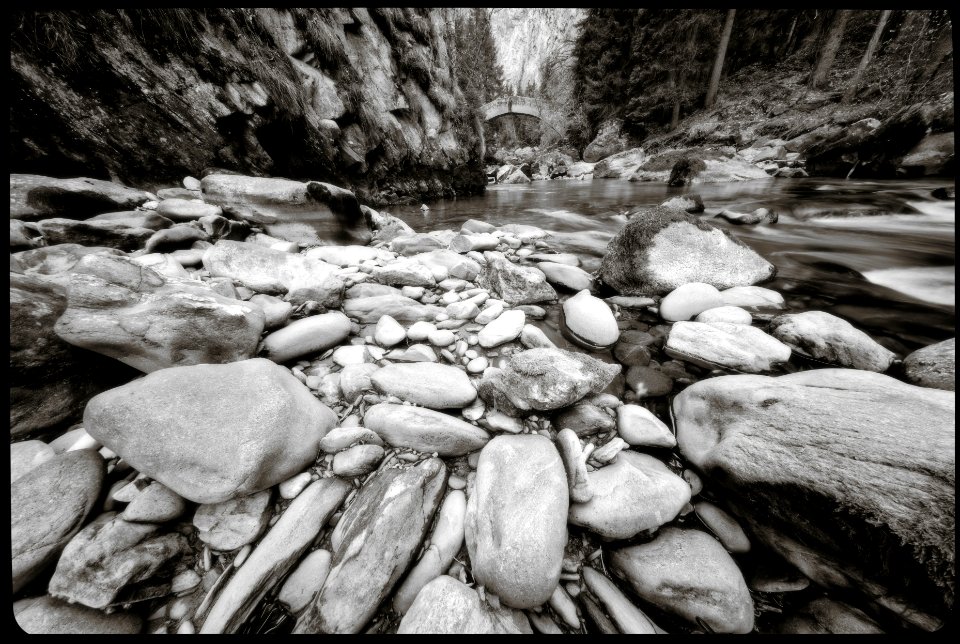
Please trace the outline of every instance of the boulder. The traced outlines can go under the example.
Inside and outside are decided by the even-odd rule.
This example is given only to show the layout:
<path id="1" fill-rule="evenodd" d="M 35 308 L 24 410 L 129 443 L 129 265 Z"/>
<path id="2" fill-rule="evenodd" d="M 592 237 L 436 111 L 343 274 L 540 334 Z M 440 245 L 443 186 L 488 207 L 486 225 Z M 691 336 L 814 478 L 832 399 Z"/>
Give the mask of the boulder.
<path id="1" fill-rule="evenodd" d="M 482 600 L 476 591 L 450 576 L 440 575 L 422 588 L 399 624 L 397 634 L 533 634 L 524 612 L 503 606 L 494 607 Z"/>
<path id="2" fill-rule="evenodd" d="M 52 447 L 40 440 L 28 440 L 10 444 L 10 466 L 11 483 L 17 479 L 27 474 L 43 463 L 52 459 L 56 454 Z"/>
<path id="3" fill-rule="evenodd" d="M 886 371 L 898 356 L 843 319 L 822 311 L 806 311 L 778 316 L 771 320 L 769 330 L 771 335 L 801 354 L 840 367 L 880 372 Z"/>
<path id="4" fill-rule="evenodd" d="M 135 635 L 140 633 L 143 625 L 142 619 L 134 613 L 121 611 L 109 613 L 62 601 L 47 595 L 14 601 L 13 610 L 15 619 L 20 628 L 28 634 L 72 634 L 98 636 L 103 635 Z"/>
<path id="5" fill-rule="evenodd" d="M 530 178 L 526 175 L 521 168 L 515 168 L 506 176 L 497 182 L 499 183 L 508 184 L 519 184 L 530 183 Z"/>
<path id="6" fill-rule="evenodd" d="M 412 562 L 439 505 L 445 488 L 447 472 L 444 462 L 432 457 L 413 466 L 382 469 L 361 488 L 353 502 L 344 512 L 331 536 L 332 559 L 330 572 L 319 592 L 296 622 L 293 633 L 360 633 Z"/>
<path id="7" fill-rule="evenodd" d="M 200 227 L 189 224 L 177 224 L 170 227 L 159 230 L 153 233 L 144 245 L 144 250 L 149 253 L 159 251 L 167 252 L 178 249 L 188 248 L 197 241 L 210 242 L 210 235 Z"/>
<path id="8" fill-rule="evenodd" d="M 569 510 L 569 522 L 609 539 L 628 539 L 644 531 L 652 531 L 676 518 L 691 498 L 690 486 L 658 459 L 650 455 L 624 450 L 619 453 L 613 463 L 589 473 L 589 481 L 593 496 L 587 503 L 572 503 Z"/>
<path id="9" fill-rule="evenodd" d="M 582 153 L 584 161 L 594 163 L 609 156 L 626 150 L 629 146 L 628 138 L 621 134 L 623 123 L 622 119 L 612 119 L 601 123 L 596 137 L 587 146 Z"/>
<path id="10" fill-rule="evenodd" d="M 570 339 L 576 344 L 595 351 L 608 349 L 616 343 L 620 336 L 620 332 L 617 321 L 608 305 L 602 300 L 595 297 L 587 290 L 582 290 L 574 296 L 564 301 L 562 308 L 562 322 L 561 329 L 566 337 Z"/>
<path id="11" fill-rule="evenodd" d="M 952 606 L 954 589 L 955 403 L 954 393 L 913 386 L 873 372 L 841 369 L 818 369 L 778 377 L 726 376 L 702 381 L 689 387 L 672 401 L 680 452 L 708 478 L 710 487 L 750 529 L 751 534 L 791 562 L 812 580 L 824 586 L 858 590 L 920 627 L 931 631 Z"/>
<path id="12" fill-rule="evenodd" d="M 410 256 L 434 250 L 444 249 L 446 245 L 435 236 L 428 233 L 411 233 L 412 234 L 400 236 L 393 238 L 389 245 L 390 249 L 394 252 L 406 256 Z"/>
<path id="13" fill-rule="evenodd" d="M 80 529 L 99 497 L 105 476 L 105 466 L 99 454 L 91 450 L 77 450 L 58 455 L 37 466 L 11 483 L 11 529 L 12 587 L 14 594 L 57 559 L 62 550 Z"/>
<path id="14" fill-rule="evenodd" d="M 62 179 L 28 174 L 10 174 L 10 215 L 11 219 L 34 220 L 52 217 L 65 216 L 77 219 L 85 219 L 98 214 L 133 209 L 152 198 L 148 193 L 111 182 L 87 178 Z"/>
<path id="15" fill-rule="evenodd" d="M 270 490 L 263 490 L 254 494 L 239 496 L 217 503 L 202 504 L 198 506 L 193 518 L 193 524 L 197 530 L 197 537 L 215 550 L 229 552 L 254 542 L 264 532 L 273 513 Z"/>
<path id="16" fill-rule="evenodd" d="M 491 348 L 516 339 L 520 336 L 526 322 L 526 317 L 523 311 L 517 310 L 511 310 L 503 313 L 485 325 L 478 333 L 479 345 L 484 348 Z"/>
<path id="17" fill-rule="evenodd" d="M 41 230 L 37 224 L 20 221 L 15 219 L 10 219 L 10 247 L 11 251 L 35 248 L 44 246 L 45 242 Z"/>
<path id="18" fill-rule="evenodd" d="M 229 277 L 239 281 L 252 290 L 269 294 L 286 294 L 286 299 L 299 304 L 311 299 L 328 308 L 340 307 L 346 282 L 336 274 L 337 268 L 318 259 L 310 259 L 303 255 L 284 252 L 244 242 L 221 240 L 205 252 L 203 258 L 203 266 L 213 276 Z"/>
<path id="19" fill-rule="evenodd" d="M 389 445 L 400 448 L 411 448 L 424 453 L 436 453 L 443 458 L 461 456 L 480 449 L 489 441 L 490 437 L 485 431 L 471 424 L 452 416 L 425 408 L 387 403 L 382 403 L 368 408 L 363 418 L 364 427 L 374 431 Z"/>
<path id="20" fill-rule="evenodd" d="M 542 261 L 537 264 L 537 268 L 544 273 L 548 282 L 552 285 L 560 287 L 569 291 L 579 291 L 592 289 L 594 284 L 594 279 L 591 274 L 575 266 L 549 261 Z"/>
<path id="21" fill-rule="evenodd" d="M 208 363 L 222 363 L 246 359 L 254 355 L 264 324 L 264 316 L 260 309 L 220 295 L 204 285 L 192 281 L 167 278 L 126 258 L 102 255 L 86 255 L 74 267 L 68 295 L 68 306 L 54 327 L 60 338 L 74 345 L 113 357 L 146 373 L 169 367 Z"/>
<path id="22" fill-rule="evenodd" d="M 721 306 L 722 302 L 720 292 L 710 284 L 691 282 L 678 287 L 665 296 L 659 305 L 659 314 L 665 320 L 673 322 L 680 321 L 686 321 L 707 310 Z"/>
<path id="23" fill-rule="evenodd" d="M 351 323 L 348 317 L 339 311 L 338 310 L 297 320 L 266 336 L 263 341 L 262 350 L 264 356 L 279 364 L 303 356 L 320 353 L 343 342 L 350 335 Z"/>
<path id="24" fill-rule="evenodd" d="M 883 634 L 884 632 L 876 623 L 861 611 L 845 603 L 825 597 L 819 597 L 803 604 L 789 613 L 775 626 L 775 632 L 785 634 L 837 634 L 846 635 Z"/>
<path id="25" fill-rule="evenodd" d="M 92 254 L 102 255 L 125 256 L 122 251 L 116 249 L 104 247 L 90 247 L 77 244 L 59 244 L 31 250 L 18 252 L 14 255 L 23 268 L 23 273 L 29 275 L 44 275 L 54 279 L 65 287 L 69 286 L 69 273 L 84 256 Z"/>
<path id="26" fill-rule="evenodd" d="M 476 397 L 476 391 L 465 372 L 458 368 L 452 366 L 421 362 L 407 364 L 392 364 L 378 370 L 371 375 L 371 382 L 377 390 L 386 395 L 394 395 L 404 400 L 433 409 L 462 408 L 470 404 Z"/>
<path id="27" fill-rule="evenodd" d="M 155 574 L 163 574 L 166 562 L 191 551 L 186 538 L 177 533 L 158 534 L 160 526 L 152 523 L 133 523 L 125 521 L 111 511 L 101 515 L 79 532 L 64 549 L 47 589 L 52 596 L 93 608 L 102 609 L 124 600 L 124 592 L 135 591 L 130 586 L 152 579 Z"/>
<path id="28" fill-rule="evenodd" d="M 949 175 L 953 169 L 955 137 L 955 133 L 951 131 L 928 134 L 913 147 L 907 153 L 902 159 L 897 170 L 898 174 L 909 176 Z"/>
<path id="29" fill-rule="evenodd" d="M 84 414 L 84 426 L 88 432 L 137 470 L 163 483 L 185 498 L 198 503 L 214 503 L 266 489 L 304 470 L 318 456 L 320 439 L 337 423 L 337 417 L 286 369 L 270 361 L 258 358 L 224 365 L 202 365 L 164 369 L 92 398 Z"/>
<path id="30" fill-rule="evenodd" d="M 161 200 L 156 210 L 157 214 L 174 221 L 194 221 L 209 216 L 218 216 L 222 215 L 223 211 L 220 206 L 194 199 L 170 198 Z"/>
<path id="31" fill-rule="evenodd" d="M 546 278 L 542 271 L 533 267 L 521 267 L 514 264 L 501 253 L 494 251 L 487 251 L 484 256 L 488 262 L 478 278 L 478 283 L 491 291 L 508 304 L 512 306 L 556 300 L 557 295 L 553 288 L 546 282 Z"/>
<path id="32" fill-rule="evenodd" d="M 704 212 L 705 208 L 701 197 L 695 193 L 673 197 L 663 202 L 660 206 L 671 209 L 682 210 L 692 214 L 696 214 Z"/>
<path id="33" fill-rule="evenodd" d="M 914 351 L 904 359 L 905 372 L 907 379 L 912 383 L 920 386 L 955 391 L 955 337 Z"/>
<path id="34" fill-rule="evenodd" d="M 712 633 L 750 633 L 754 626 L 754 604 L 744 579 L 736 563 L 719 542 L 705 532 L 668 526 L 662 529 L 652 542 L 612 550 L 608 562 L 616 575 L 628 583 L 637 596 L 665 611 L 686 619 L 691 624 L 704 624 Z"/>
<path id="35" fill-rule="evenodd" d="M 657 207 L 642 211 L 628 222 L 624 228 L 609 242 L 599 270 L 602 281 L 624 295 L 666 294 L 684 283 L 703 282 L 720 289 L 736 286 L 744 286 L 770 279 L 775 275 L 775 267 L 741 242 L 720 229 L 682 211 Z"/>
<path id="36" fill-rule="evenodd" d="M 721 323 L 677 322 L 672 327 L 665 346 L 665 352 L 671 357 L 710 369 L 717 367 L 751 373 L 757 373 L 773 370 L 773 366 L 790 361 L 790 347 L 757 328 L 739 324 Z"/>
<path id="37" fill-rule="evenodd" d="M 588 394 L 600 392 L 608 386 L 621 369 L 620 365 L 611 365 L 585 355 L 554 348 L 537 348 L 512 354 L 502 369 L 487 370 L 478 386 L 479 395 L 488 403 L 510 415 L 518 415 L 522 412 L 554 410 L 571 405 Z"/>
<path id="38" fill-rule="evenodd" d="M 427 266 L 409 259 L 400 259 L 381 266 L 373 267 L 371 275 L 374 280 L 382 284 L 394 286 L 414 286 L 431 287 L 435 286 L 435 280 L 432 272 Z"/>
<path id="39" fill-rule="evenodd" d="M 643 148 L 632 148 L 608 156 L 590 167 L 595 178 L 626 178 L 634 173 L 648 158 Z M 574 167 L 568 168 L 568 176 L 576 174 L 576 163 Z M 662 180 L 667 180 L 665 175 Z M 590 171 L 588 168 L 582 170 Z"/>
<path id="40" fill-rule="evenodd" d="M 37 225 L 47 245 L 68 244 L 74 243 L 86 246 L 103 246 L 125 251 L 134 251 L 144 246 L 149 238 L 153 236 L 156 231 L 146 228 L 132 227 L 120 221 L 82 221 L 64 218 L 53 218 L 39 221 Z"/>
<path id="41" fill-rule="evenodd" d="M 360 209 L 368 226 L 373 233 L 373 241 L 389 242 L 398 237 L 410 235 L 414 234 L 413 229 L 402 220 L 386 213 L 381 213 L 361 204 Z"/>
<path id="42" fill-rule="evenodd" d="M 549 439 L 539 435 L 495 436 L 479 454 L 475 484 L 468 500 L 465 528 L 465 538 L 475 580 L 504 604 L 517 608 L 530 608 L 547 602 L 558 583 L 567 535 L 566 524 L 569 501 L 567 476 L 557 450 Z"/>

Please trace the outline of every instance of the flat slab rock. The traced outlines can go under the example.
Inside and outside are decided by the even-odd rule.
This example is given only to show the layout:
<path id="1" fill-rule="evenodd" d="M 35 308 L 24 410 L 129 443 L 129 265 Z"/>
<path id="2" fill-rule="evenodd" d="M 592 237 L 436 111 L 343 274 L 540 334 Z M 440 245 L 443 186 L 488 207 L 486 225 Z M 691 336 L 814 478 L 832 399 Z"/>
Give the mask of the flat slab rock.
<path id="1" fill-rule="evenodd" d="M 426 453 L 436 452 L 441 457 L 461 456 L 479 450 L 490 440 L 490 436 L 484 430 L 453 416 L 436 411 L 414 406 L 383 403 L 368 408 L 363 419 L 364 426 L 375 431 L 385 442 L 394 447 L 411 448 Z"/>
<path id="2" fill-rule="evenodd" d="M 738 324 L 724 323 L 676 322 L 671 329 L 665 345 L 665 352 L 671 357 L 708 368 L 720 367 L 750 373 L 758 373 L 771 370 L 775 365 L 789 361 L 791 354 L 791 348 L 757 328 Z"/>
<path id="3" fill-rule="evenodd" d="M 66 216 L 78 219 L 85 219 L 101 213 L 131 210 L 149 200 L 150 196 L 144 191 L 131 188 L 112 182 L 88 178 L 76 178 L 64 179 L 26 174 L 10 174 L 10 218 L 33 220 L 58 216 Z"/>
<path id="4" fill-rule="evenodd" d="M 769 330 L 771 335 L 802 354 L 841 367 L 871 371 L 883 372 L 888 369 L 897 356 L 842 318 L 820 311 L 806 311 L 806 312 L 781 315 L 771 319 Z"/>
<path id="5" fill-rule="evenodd" d="M 73 604 L 46 595 L 13 602 L 13 612 L 17 623 L 27 634 L 83 634 L 87 635 L 120 634 L 139 634 L 144 621 L 134 613 L 118 611 L 108 614 L 104 611 L 94 610 L 81 605 Z"/>
<path id="6" fill-rule="evenodd" d="M 679 451 L 710 481 L 707 485 L 723 494 L 729 508 L 751 528 L 751 533 L 790 561 L 815 582 L 828 586 L 854 587 L 899 613 L 906 606 L 905 618 L 927 629 L 953 604 L 955 541 L 955 398 L 953 393 L 910 385 L 883 375 L 860 370 L 819 369 L 776 377 L 745 375 L 716 377 L 690 386 L 672 401 Z"/>
<path id="7" fill-rule="evenodd" d="M 464 408 L 476 399 L 477 393 L 466 372 L 456 367 L 428 362 L 417 362 L 408 364 L 391 364 L 372 373 L 370 377 L 373 386 L 383 394 L 396 396 L 403 400 L 433 409 Z"/>

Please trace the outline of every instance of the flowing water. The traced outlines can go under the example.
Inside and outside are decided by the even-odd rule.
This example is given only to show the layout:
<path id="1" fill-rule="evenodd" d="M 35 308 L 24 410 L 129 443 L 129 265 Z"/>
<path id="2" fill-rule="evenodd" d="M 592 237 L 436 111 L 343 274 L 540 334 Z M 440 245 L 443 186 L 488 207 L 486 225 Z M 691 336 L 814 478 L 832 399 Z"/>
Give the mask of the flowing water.
<path id="1" fill-rule="evenodd" d="M 811 178 L 765 180 L 692 186 L 707 206 L 703 217 L 726 229 L 778 267 L 777 278 L 765 285 L 784 294 L 792 310 L 824 310 L 846 319 L 900 355 L 955 335 L 955 203 L 932 198 L 932 189 L 953 185 L 944 180 L 868 181 Z M 640 207 L 656 205 L 683 191 L 658 184 L 599 179 L 591 181 L 539 181 L 527 185 L 490 185 L 483 196 L 433 202 L 425 214 L 418 205 L 385 208 L 420 232 L 441 229 L 456 229 L 471 217 L 496 224 L 517 223 L 535 225 L 552 232 L 551 245 L 555 250 L 579 254 L 587 271 L 597 269 L 609 239 L 627 222 L 626 214 Z M 778 224 L 742 227 L 712 217 L 723 208 L 747 213 L 762 206 L 779 214 Z"/>

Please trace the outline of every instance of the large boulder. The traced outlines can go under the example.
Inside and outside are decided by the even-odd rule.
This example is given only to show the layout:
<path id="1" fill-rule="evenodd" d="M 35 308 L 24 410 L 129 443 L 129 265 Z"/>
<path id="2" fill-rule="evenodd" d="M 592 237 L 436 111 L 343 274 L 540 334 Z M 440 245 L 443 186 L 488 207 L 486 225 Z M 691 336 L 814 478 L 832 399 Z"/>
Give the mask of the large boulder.
<path id="1" fill-rule="evenodd" d="M 920 627 L 932 629 L 953 605 L 955 582 L 955 399 L 953 393 L 909 385 L 880 374 L 860 370 L 820 369 L 773 378 L 749 375 L 726 376 L 702 381 L 687 388 L 672 401 L 680 452 L 709 479 L 709 485 L 748 526 L 752 534 L 797 566 L 805 575 L 821 585 L 859 590 Z"/>
<path id="2" fill-rule="evenodd" d="M 476 591 L 449 575 L 440 575 L 423 587 L 399 624 L 397 634 L 422 634 L 426 635 L 445 634 L 532 634 L 527 617 L 520 611 L 503 606 L 496 608 L 483 601 Z"/>
<path id="3" fill-rule="evenodd" d="M 608 539 L 629 539 L 643 531 L 652 531 L 676 518 L 691 497 L 690 486 L 658 459 L 646 454 L 626 450 L 620 452 L 613 463 L 590 473 L 589 481 L 593 496 L 587 503 L 572 503 L 569 510 L 569 523 L 581 526 Z"/>
<path id="4" fill-rule="evenodd" d="M 318 457 L 320 440 L 337 422 L 337 417 L 286 369 L 268 360 L 257 358 L 224 365 L 202 365 L 165 369 L 92 398 L 84 414 L 84 426 L 91 435 L 120 456 L 135 469 L 155 479 L 187 499 L 199 503 L 214 503 L 266 489 L 304 470 Z"/>
<path id="5" fill-rule="evenodd" d="M 822 311 L 807 311 L 777 316 L 771 320 L 769 330 L 771 335 L 789 346 L 798 353 L 840 367 L 880 372 L 886 371 L 897 356 L 843 319 Z"/>
<path id="6" fill-rule="evenodd" d="M 497 294 L 499 298 L 512 306 L 556 300 L 557 295 L 553 287 L 549 285 L 543 272 L 534 267 L 521 267 L 508 260 L 501 252 L 488 251 L 484 253 L 487 263 L 477 280 L 479 284 Z"/>
<path id="7" fill-rule="evenodd" d="M 504 368 L 487 370 L 478 386 L 479 396 L 501 411 L 513 415 L 533 411 L 547 411 L 569 406 L 590 393 L 598 393 L 608 386 L 622 369 L 621 365 L 609 364 L 585 355 L 554 348 L 536 348 L 512 354 Z"/>
<path id="8" fill-rule="evenodd" d="M 254 355 L 266 319 L 261 309 L 218 294 L 205 285 L 191 281 L 165 277 L 153 270 L 125 258 L 100 255 L 87 255 L 73 268 L 68 295 L 68 306 L 56 324 L 55 331 L 65 342 L 115 358 L 146 373 L 168 367 L 207 363 L 222 363 L 246 359 Z"/>
<path id="9" fill-rule="evenodd" d="M 482 448 L 490 440 L 490 436 L 483 430 L 458 418 L 439 412 L 415 406 L 382 403 L 368 408 L 363 418 L 364 427 L 373 430 L 389 445 L 400 448 L 411 448 L 424 453 L 435 453 L 444 458 L 464 455 Z"/>
<path id="10" fill-rule="evenodd" d="M 609 563 L 615 574 L 624 579 L 639 597 L 665 611 L 680 616 L 692 624 L 704 624 L 712 633 L 750 633 L 754 625 L 754 604 L 746 583 L 736 563 L 719 542 L 707 533 L 698 530 L 684 529 L 670 526 L 662 529 L 652 542 L 611 550 Z"/>
<path id="11" fill-rule="evenodd" d="M 904 365 L 906 377 L 911 383 L 922 386 L 953 391 L 955 390 L 955 337 L 923 348 L 908 355 L 904 360 Z"/>
<path id="12" fill-rule="evenodd" d="M 775 366 L 789 361 L 791 354 L 790 347 L 755 327 L 726 322 L 676 322 L 671 328 L 664 349 L 669 356 L 710 369 L 717 367 L 750 373 L 758 373 L 772 370 Z"/>
<path id="13" fill-rule="evenodd" d="M 15 438 L 80 418 L 86 403 L 94 394 L 130 379 L 136 371 L 111 359 L 72 345 L 62 340 L 54 331 L 55 324 L 67 306 L 66 290 L 53 280 L 41 275 L 26 275 L 10 272 L 10 432 Z"/>
<path id="14" fill-rule="evenodd" d="M 132 251 L 143 247 L 156 231 L 148 228 L 134 227 L 120 221 L 81 221 L 65 218 L 53 218 L 39 221 L 37 225 L 46 243 L 50 245 L 74 243 L 87 246 L 103 246 L 125 251 Z"/>
<path id="15" fill-rule="evenodd" d="M 776 268 L 744 244 L 721 229 L 679 210 L 657 207 L 639 211 L 609 243 L 600 267 L 600 276 L 605 283 L 624 295 L 665 294 L 688 282 L 704 282 L 719 289 L 750 285 L 770 279 L 775 275 Z"/>
<path id="16" fill-rule="evenodd" d="M 78 634 L 94 636 L 107 635 L 135 635 L 141 632 L 143 621 L 136 613 L 118 611 L 109 614 L 103 611 L 90 609 L 80 605 L 71 604 L 46 595 L 39 597 L 19 600 L 13 604 L 13 612 L 17 623 L 27 634 Z"/>
<path id="17" fill-rule="evenodd" d="M 374 387 L 383 394 L 396 396 L 403 400 L 433 409 L 464 408 L 476 399 L 477 393 L 466 372 L 456 367 L 426 362 L 418 362 L 409 364 L 390 364 L 371 374 L 371 381 Z"/>
<path id="18" fill-rule="evenodd" d="M 53 217 L 68 217 L 76 219 L 85 219 L 101 213 L 131 210 L 149 200 L 150 196 L 146 192 L 103 180 L 84 178 L 61 179 L 29 174 L 10 174 L 10 218 L 32 220 Z"/>
<path id="19" fill-rule="evenodd" d="M 63 551 L 47 590 L 52 596 L 98 609 L 106 608 L 116 603 L 123 603 L 136 589 L 134 585 L 169 573 L 167 562 L 190 551 L 186 538 L 176 532 L 160 534 L 160 524 L 127 522 L 111 511 L 99 516 L 74 537 Z"/>
<path id="20" fill-rule="evenodd" d="M 954 162 L 955 133 L 951 131 L 927 135 L 903 157 L 898 168 L 898 174 L 910 176 L 945 175 L 951 172 Z"/>
<path id="21" fill-rule="evenodd" d="M 629 145 L 629 139 L 621 134 L 623 123 L 622 119 L 612 119 L 601 123 L 597 136 L 587 146 L 582 153 L 584 161 L 594 163 L 609 156 L 626 150 Z"/>
<path id="22" fill-rule="evenodd" d="M 294 633 L 359 633 L 413 561 L 442 498 L 447 476 L 446 467 L 440 459 L 430 458 L 414 466 L 382 469 L 360 489 L 354 501 L 344 512 L 331 536 L 332 559 L 330 571 L 324 584 L 309 606 L 297 621 Z"/>
<path id="23" fill-rule="evenodd" d="M 11 522 L 12 588 L 14 593 L 39 574 L 60 555 L 61 551 L 84 524 L 100 494 L 105 475 L 105 466 L 101 456 L 92 450 L 77 450 L 59 454 L 11 483 Z"/>
<path id="24" fill-rule="evenodd" d="M 517 608 L 531 608 L 547 601 L 558 584 L 567 536 L 566 524 L 569 501 L 567 476 L 559 454 L 550 439 L 537 435 L 499 436 L 490 441 L 479 454 L 475 484 L 468 498 L 465 538 L 475 580 L 507 605 Z"/>
<path id="25" fill-rule="evenodd" d="M 312 259 L 305 256 L 272 249 L 250 243 L 221 240 L 204 252 L 203 265 L 212 276 L 229 277 L 239 281 L 252 290 L 270 294 L 286 294 L 286 299 L 295 303 L 313 300 L 329 308 L 337 308 L 342 301 L 345 282 L 337 274 L 337 267 L 317 259 Z"/>

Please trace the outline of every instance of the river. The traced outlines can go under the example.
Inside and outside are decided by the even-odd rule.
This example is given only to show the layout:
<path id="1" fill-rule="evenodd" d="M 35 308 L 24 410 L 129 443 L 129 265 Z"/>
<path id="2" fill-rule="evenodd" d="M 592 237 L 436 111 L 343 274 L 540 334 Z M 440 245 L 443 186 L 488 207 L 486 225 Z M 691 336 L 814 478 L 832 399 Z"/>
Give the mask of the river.
<path id="1" fill-rule="evenodd" d="M 702 216 L 732 233 L 778 267 L 777 277 L 765 286 L 783 292 L 791 310 L 824 310 L 846 319 L 900 355 L 955 335 L 955 202 L 933 199 L 931 190 L 953 185 L 944 179 L 871 181 L 810 178 L 806 179 L 775 179 L 693 186 L 707 208 Z M 418 204 L 385 208 L 420 232 L 438 229 L 456 229 L 471 217 L 497 224 L 516 223 L 535 225 L 552 232 L 551 245 L 557 250 L 579 254 L 587 271 L 597 269 L 609 239 L 626 223 L 626 214 L 640 207 L 656 205 L 684 190 L 668 188 L 663 184 L 601 179 L 540 181 L 522 185 L 493 185 L 481 196 L 432 202 L 425 214 Z M 742 227 L 712 217 L 723 208 L 747 213 L 762 206 L 779 214 L 778 224 Z"/>

